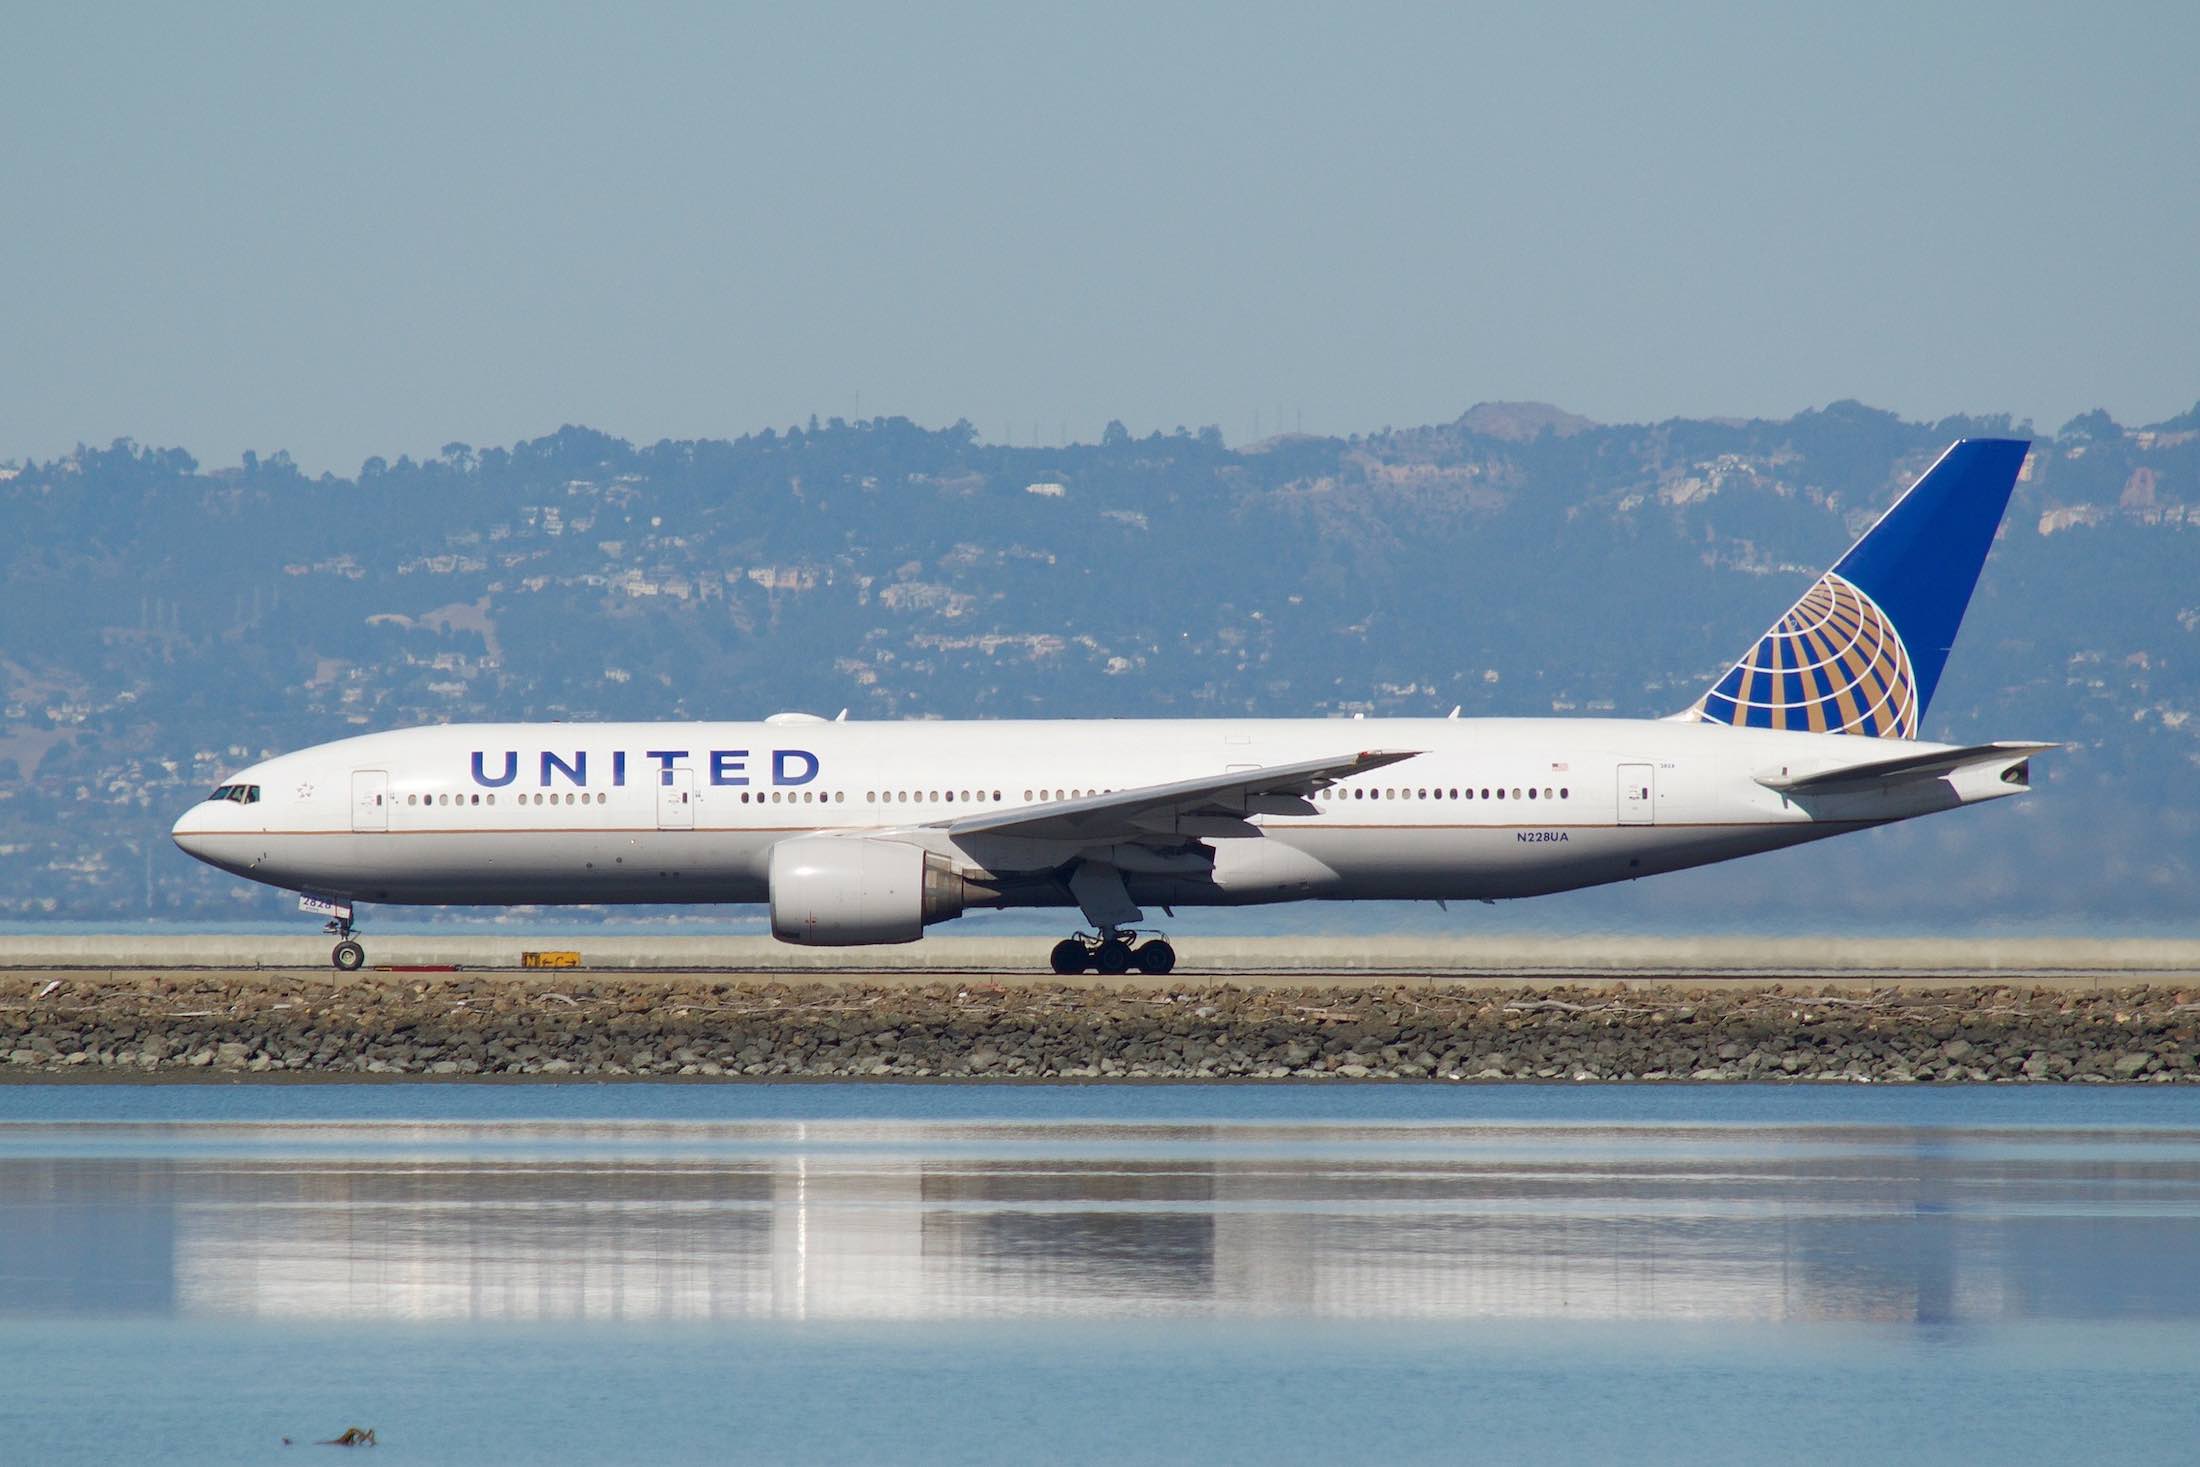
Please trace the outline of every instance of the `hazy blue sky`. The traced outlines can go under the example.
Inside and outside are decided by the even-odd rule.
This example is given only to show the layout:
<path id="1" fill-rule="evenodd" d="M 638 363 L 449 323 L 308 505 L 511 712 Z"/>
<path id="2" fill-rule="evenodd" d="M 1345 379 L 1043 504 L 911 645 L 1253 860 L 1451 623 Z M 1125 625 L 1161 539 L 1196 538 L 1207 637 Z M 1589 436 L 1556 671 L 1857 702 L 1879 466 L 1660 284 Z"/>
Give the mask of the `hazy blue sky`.
<path id="1" fill-rule="evenodd" d="M 248 447 L 351 473 L 364 456 L 506 442 L 576 420 L 633 438 L 728 434 L 830 414 L 973 420 L 988 438 L 1218 422 L 1233 441 L 1285 424 L 1338 433 L 1449 418 L 1479 398 L 1543 398 L 1602 419 L 1789 412 L 1849 395 L 1914 416 L 2010 410 L 2049 428 L 2096 404 L 2131 422 L 2163 417 L 2200 399 L 2200 5 L 1560 5 L 1388 7 L 976 6 L 10 5 L 0 17 L 0 459 L 128 435 L 227 464 Z"/>

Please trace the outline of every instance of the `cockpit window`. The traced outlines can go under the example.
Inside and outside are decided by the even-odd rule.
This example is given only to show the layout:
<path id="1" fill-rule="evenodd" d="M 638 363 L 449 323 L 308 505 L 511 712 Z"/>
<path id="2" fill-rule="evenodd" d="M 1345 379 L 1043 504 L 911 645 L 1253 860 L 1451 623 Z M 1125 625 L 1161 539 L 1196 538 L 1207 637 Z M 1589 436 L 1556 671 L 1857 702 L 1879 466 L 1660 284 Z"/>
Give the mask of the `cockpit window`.
<path id="1" fill-rule="evenodd" d="M 216 788 L 208 797 L 208 801 L 229 801 L 246 804 L 259 802 L 262 788 L 256 784 L 227 784 Z"/>

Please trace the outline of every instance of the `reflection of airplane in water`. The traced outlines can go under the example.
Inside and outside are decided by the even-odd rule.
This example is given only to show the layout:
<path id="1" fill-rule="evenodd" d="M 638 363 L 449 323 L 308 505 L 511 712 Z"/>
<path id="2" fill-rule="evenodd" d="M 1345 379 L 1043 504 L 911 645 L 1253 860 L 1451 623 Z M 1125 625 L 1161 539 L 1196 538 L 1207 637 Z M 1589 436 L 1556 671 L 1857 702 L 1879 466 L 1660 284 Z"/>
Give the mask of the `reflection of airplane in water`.
<path id="1" fill-rule="evenodd" d="M 361 966 L 353 903 L 766 903 L 775 935 L 791 943 L 846 946 L 916 941 L 926 926 L 980 907 L 1076 907 L 1092 931 L 1055 944 L 1053 970 L 1168 973 L 1175 954 L 1165 939 L 1135 940 L 1146 909 L 1317 900 L 1493 900 L 1559 892 L 1723 861 L 2025 792 L 2036 742 L 1954 746 L 1919 741 L 1922 722 L 2027 448 L 2021 441 L 1959 441 L 1692 706 L 1666 719 L 1187 720 L 850 724 L 791 713 L 747 724 L 457 725 L 373 733 L 277 757 L 236 773 L 174 823 L 175 841 L 192 855 L 244 877 L 299 892 L 304 906 L 330 918 L 337 967 Z"/>
<path id="2" fill-rule="evenodd" d="M 0 1194 L 17 1199 L 0 1314 L 63 1300 L 73 1312 L 121 1309 L 312 1318 L 992 1318 L 1056 1314 L 1575 1319 L 1986 1319 L 2055 1311 L 2055 1281 L 2082 1267 L 2086 1289 L 2126 1295 L 2137 1313 L 2200 1319 L 2200 1282 L 2182 1264 L 2200 1172 L 2200 1142 L 2152 1139 L 2146 1166 L 2117 1170 L 2105 1142 L 2077 1160 L 2060 1141 L 1995 1135 L 1973 1148 L 1947 1148 L 1944 1134 L 1860 1128 L 1749 1131 L 1733 1136 L 1643 1128 L 1166 1126 L 1121 1133 L 1079 1126 L 1023 1127 L 1007 1141 L 923 1126 L 870 1126 L 860 1133 L 812 1124 L 685 1132 L 652 1158 L 422 1156 L 383 1132 L 384 1157 L 316 1162 L 95 1159 L 77 1167 L 67 1206 L 42 1225 L 33 1163 L 0 1160 Z M 20 1295 L 40 1277 L 75 1267 L 84 1273 L 55 1293 Z"/>

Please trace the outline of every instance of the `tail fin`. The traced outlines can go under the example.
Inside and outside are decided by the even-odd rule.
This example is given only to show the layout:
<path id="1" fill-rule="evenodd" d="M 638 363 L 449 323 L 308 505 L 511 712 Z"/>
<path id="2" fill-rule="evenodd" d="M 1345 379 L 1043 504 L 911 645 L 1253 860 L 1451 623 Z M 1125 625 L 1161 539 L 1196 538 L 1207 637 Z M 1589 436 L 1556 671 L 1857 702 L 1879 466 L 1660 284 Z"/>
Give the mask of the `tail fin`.
<path id="1" fill-rule="evenodd" d="M 1798 602 L 1682 716 L 1686 718 L 1763 728 L 1915 739 L 2029 446 L 2022 440 L 1958 440 Z"/>

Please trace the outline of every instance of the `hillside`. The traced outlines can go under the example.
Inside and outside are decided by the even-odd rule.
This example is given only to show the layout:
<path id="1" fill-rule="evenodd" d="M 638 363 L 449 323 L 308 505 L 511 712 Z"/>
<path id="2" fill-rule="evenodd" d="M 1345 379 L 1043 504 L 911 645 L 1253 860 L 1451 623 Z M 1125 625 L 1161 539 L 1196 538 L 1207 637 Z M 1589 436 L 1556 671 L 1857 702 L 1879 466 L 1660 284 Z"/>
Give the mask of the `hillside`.
<path id="1" fill-rule="evenodd" d="M 1039 450 L 981 443 L 967 424 L 931 431 L 895 418 L 641 447 L 578 427 L 502 449 L 451 444 L 432 462 L 369 460 L 355 478 L 304 478 L 281 453 L 221 469 L 125 442 L 0 472 L 0 918 L 279 917 L 289 901 L 189 863 L 165 839 L 175 812 L 245 760 L 366 728 L 440 720 L 748 717 L 798 707 L 861 718 L 1268 714 L 1662 714 L 1684 706 L 1955 435 L 2013 431 L 2002 418 L 1916 423 L 1846 402 L 1786 420 L 1599 425 L 1538 404 L 1481 404 L 1453 422 L 1350 439 L 1289 436 L 1233 449 L 1213 429 Z M 2189 916 L 2200 849 L 2200 411 L 2142 430 L 2090 413 L 2037 443 L 1926 727 L 1932 737 L 2064 739 L 2032 799 L 1629 890 L 1623 902 L 1808 927 L 1981 915 L 2105 922 Z"/>

